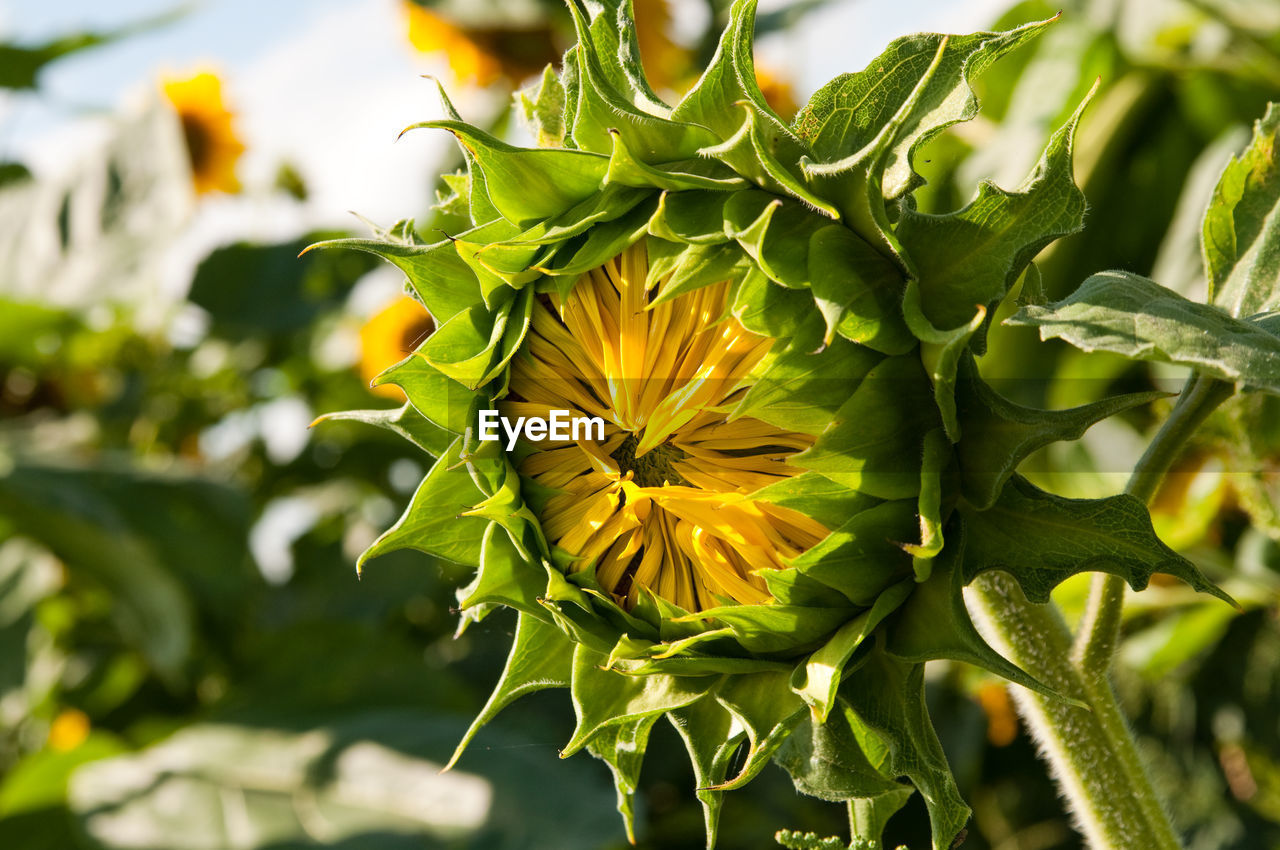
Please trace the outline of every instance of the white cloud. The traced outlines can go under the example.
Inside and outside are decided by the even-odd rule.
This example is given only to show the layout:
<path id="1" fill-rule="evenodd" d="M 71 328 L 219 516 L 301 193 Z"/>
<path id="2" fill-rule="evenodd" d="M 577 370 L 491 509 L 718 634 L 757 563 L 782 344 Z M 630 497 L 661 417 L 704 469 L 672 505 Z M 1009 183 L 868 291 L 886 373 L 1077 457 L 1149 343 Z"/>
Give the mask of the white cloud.
<path id="1" fill-rule="evenodd" d="M 440 115 L 431 83 L 419 77 L 424 71 L 442 71 L 438 59 L 419 60 L 408 46 L 399 5 L 393 0 L 362 0 L 323 14 L 263 58 L 234 73 L 231 90 L 241 115 L 240 124 L 250 149 L 243 163 L 246 181 L 269 184 L 282 159 L 295 163 L 313 193 L 307 205 L 313 223 L 349 227 L 352 221 L 346 213 L 351 209 L 379 223 L 389 224 L 398 218 L 423 214 L 433 198 L 434 174 L 450 140 L 446 137 L 417 134 L 396 142 L 396 134 L 408 124 Z"/>

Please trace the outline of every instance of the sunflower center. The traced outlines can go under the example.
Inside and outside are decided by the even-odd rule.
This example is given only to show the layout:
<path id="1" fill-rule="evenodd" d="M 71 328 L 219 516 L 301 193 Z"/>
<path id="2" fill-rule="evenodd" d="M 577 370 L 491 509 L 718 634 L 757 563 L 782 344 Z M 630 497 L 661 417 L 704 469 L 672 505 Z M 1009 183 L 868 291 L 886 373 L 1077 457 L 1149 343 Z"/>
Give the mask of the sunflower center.
<path id="1" fill-rule="evenodd" d="M 200 116 L 187 113 L 180 114 L 181 127 L 193 170 L 199 172 L 205 168 L 210 157 L 213 146 L 213 142 L 209 129 Z"/>
<path id="2" fill-rule="evenodd" d="M 663 300 L 667 276 L 649 285 L 648 243 L 642 240 L 579 278 L 567 294 L 536 299 L 520 355 L 512 361 L 508 415 L 548 417 L 558 410 L 572 410 L 610 422 L 603 439 L 539 446 L 520 463 L 521 474 L 549 492 L 539 513 L 547 540 L 584 564 L 594 563 L 598 584 L 625 608 L 632 609 L 647 591 L 691 613 L 731 603 L 766 604 L 772 597 L 766 576 L 826 537 L 828 529 L 800 512 L 749 497 L 760 489 L 800 473 L 787 459 L 813 445 L 814 437 L 746 416 L 727 417 L 774 341 L 750 332 L 728 313 L 732 284 L 727 279 Z"/>
<path id="3" fill-rule="evenodd" d="M 642 487 L 656 487 L 666 484 L 687 485 L 687 481 L 675 470 L 674 463 L 689 457 L 685 452 L 668 442 L 664 442 L 639 457 L 635 453 L 640 441 L 638 434 L 630 433 L 610 456 L 618 463 L 622 473 L 632 472 L 634 481 Z"/>

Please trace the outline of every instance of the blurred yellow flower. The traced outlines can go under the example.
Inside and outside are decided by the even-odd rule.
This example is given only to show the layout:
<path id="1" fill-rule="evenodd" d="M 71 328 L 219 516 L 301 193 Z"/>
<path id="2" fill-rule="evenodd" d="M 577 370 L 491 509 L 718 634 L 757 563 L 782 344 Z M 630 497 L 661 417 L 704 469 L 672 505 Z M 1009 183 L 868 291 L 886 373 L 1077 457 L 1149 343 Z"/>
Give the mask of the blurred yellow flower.
<path id="1" fill-rule="evenodd" d="M 90 720 L 83 712 L 73 708 L 67 708 L 58 714 L 50 726 L 48 737 L 48 745 L 50 749 L 60 752 L 66 752 L 77 748 L 87 739 L 90 729 Z"/>
<path id="2" fill-rule="evenodd" d="M 977 699 L 987 718 L 987 737 L 990 744 L 996 747 L 1008 746 L 1016 739 L 1018 731 L 1018 718 L 1006 685 L 1001 682 L 992 681 L 982 685 L 977 692 Z"/>
<path id="3" fill-rule="evenodd" d="M 431 316 L 419 302 L 408 296 L 400 296 L 368 320 L 360 331 L 361 355 L 359 365 L 361 376 L 366 385 L 389 367 L 402 360 L 434 329 L 434 322 Z M 401 401 L 406 400 L 403 392 L 393 384 L 371 387 L 373 393 Z"/>
<path id="4" fill-rule="evenodd" d="M 475 27 L 456 22 L 412 0 L 403 0 L 408 27 L 408 38 L 413 46 L 423 52 L 444 52 L 456 82 L 488 87 L 504 77 L 514 83 L 539 72 L 548 63 L 556 60 L 559 53 L 555 46 L 549 21 L 532 27 Z"/>
<path id="5" fill-rule="evenodd" d="M 404 4 L 408 20 L 408 37 L 413 46 L 423 52 L 446 52 L 451 70 L 458 81 L 470 81 L 482 86 L 489 86 L 503 74 L 500 61 L 486 50 L 464 30 L 456 26 L 444 18 L 417 4 L 407 0 Z"/>
<path id="6" fill-rule="evenodd" d="M 1217 453 L 1197 448 L 1186 453 L 1167 474 L 1150 505 L 1152 523 L 1158 535 L 1169 545 L 1178 550 L 1186 549 L 1206 540 L 1217 546 L 1221 537 L 1220 521 L 1224 511 L 1234 496 L 1231 485 L 1235 477 L 1226 473 L 1224 459 Z M 1177 584 L 1176 579 L 1159 573 L 1152 576 L 1152 584 Z"/>
<path id="7" fill-rule="evenodd" d="M 186 78 L 170 78 L 162 82 L 163 93 L 173 106 L 180 120 L 190 161 L 195 189 L 198 195 L 215 191 L 236 193 L 241 187 L 235 173 L 236 164 L 245 147 L 236 134 L 232 125 L 234 114 L 224 105 L 221 81 L 217 75 L 204 70 Z"/>
<path id="8" fill-rule="evenodd" d="M 778 116 L 788 121 L 794 117 L 799 107 L 795 92 L 790 82 L 769 68 L 757 66 L 756 73 L 758 85 L 766 101 Z"/>
<path id="9" fill-rule="evenodd" d="M 682 83 L 691 83 L 691 53 L 671 40 L 671 8 L 669 0 L 632 0 L 636 27 L 636 36 L 646 77 L 656 89 L 671 89 Z"/>

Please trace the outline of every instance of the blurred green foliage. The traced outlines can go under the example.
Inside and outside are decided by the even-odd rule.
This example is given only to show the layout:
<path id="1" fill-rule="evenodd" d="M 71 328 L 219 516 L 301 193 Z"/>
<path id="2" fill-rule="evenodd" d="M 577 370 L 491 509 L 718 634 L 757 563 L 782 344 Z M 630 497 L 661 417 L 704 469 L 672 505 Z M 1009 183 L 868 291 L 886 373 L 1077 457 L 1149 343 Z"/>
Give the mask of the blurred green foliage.
<path id="1" fill-rule="evenodd" d="M 0 846 L 18 848 L 180 848 L 619 847 L 624 844 L 603 764 L 554 758 L 571 732 L 571 712 L 549 695 L 536 696 L 480 737 L 454 774 L 436 774 L 500 671 L 512 623 L 492 617 L 454 641 L 453 588 L 468 577 L 407 552 L 376 559 L 357 583 L 353 559 L 398 512 L 423 471 L 411 447 L 391 434 L 348 420 L 304 430 L 319 412 L 391 405 L 366 391 L 350 362 L 327 354 L 359 325 L 349 295 L 371 263 L 356 253 L 297 252 L 326 233 L 277 244 L 225 245 L 200 262 L 185 300 L 159 310 L 130 283 L 168 243 L 137 239 L 124 212 L 190 194 L 163 146 L 181 138 L 162 116 L 119 131 L 129 149 L 144 132 L 154 141 L 151 170 L 98 163 L 106 185 L 89 277 L 72 275 L 79 249 L 62 219 L 76 188 L 44 184 L 16 162 L 0 165 L 0 219 L 46 208 L 64 244 L 41 262 L 61 284 L 42 297 L 26 283 L 21 242 L 0 241 Z M 1280 99 L 1280 8 L 1268 0 L 1075 0 L 1046 36 L 979 80 L 984 116 L 930 142 L 923 211 L 960 208 L 985 176 L 1011 188 L 1029 171 L 1045 138 L 1100 75 L 1103 86 L 1081 129 L 1077 175 L 1091 206 L 1085 231 L 1039 257 L 1037 300 L 1061 298 L 1092 273 L 1119 267 L 1200 298 L 1199 215 L 1222 168 L 1268 100 Z M 1155 503 L 1156 527 L 1247 609 L 1241 615 L 1184 587 L 1154 586 L 1128 604 L 1117 686 L 1191 849 L 1280 847 L 1280 415 L 1275 398 L 1248 396 L 1217 413 Z M 1081 846 L 1028 739 L 996 734 L 1013 720 L 1000 688 L 970 668 L 938 664 L 929 683 L 930 710 L 974 817 L 966 848 L 1065 850 Z M 1010 398 L 1062 407 L 1128 391 L 1171 386 L 1178 370 L 1039 343 L 1033 330 L 994 325 L 984 369 Z M 1082 439 L 1031 459 L 1023 472 L 1059 492 L 1092 497 L 1116 492 L 1162 410 L 1158 407 L 1106 422 Z M 703 824 L 676 735 L 659 726 L 642 783 L 641 848 L 700 848 Z M 844 812 L 797 795 L 779 770 L 728 798 L 721 847 L 762 847 L 781 826 L 826 835 L 844 832 Z M 96 35 L 41 45 L 3 45 L 0 56 L 36 57 L 4 65 L 3 86 L 31 88 L 42 63 Z M 890 845 L 928 840 L 923 806 L 915 799 L 889 826 Z M 1028 0 L 1005 13 L 1000 27 L 1053 15 L 1058 5 Z M 1072 581 L 1057 594 L 1067 612 L 1079 612 L 1084 585 Z M 306 188 L 289 179 L 280 189 L 301 200 Z"/>

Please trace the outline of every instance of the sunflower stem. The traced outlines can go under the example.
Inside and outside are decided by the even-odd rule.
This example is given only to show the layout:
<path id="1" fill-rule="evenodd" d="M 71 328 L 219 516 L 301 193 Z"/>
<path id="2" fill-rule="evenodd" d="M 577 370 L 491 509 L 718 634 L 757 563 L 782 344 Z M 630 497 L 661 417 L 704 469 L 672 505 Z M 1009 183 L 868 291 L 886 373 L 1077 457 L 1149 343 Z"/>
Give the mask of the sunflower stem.
<path id="1" fill-rule="evenodd" d="M 1143 766 L 1132 734 L 1110 683 L 1109 672 L 1118 636 L 1125 591 L 1124 580 L 1107 574 L 1095 578 L 1078 637 L 1075 641 L 1055 605 L 1029 603 L 1014 580 L 1003 574 L 988 574 L 978 578 L 966 593 L 976 624 L 993 646 L 1022 668 L 1062 694 L 1079 698 L 1091 706 L 1091 712 L 1020 688 L 1013 688 L 1016 705 L 1049 764 L 1081 832 L 1095 850 L 1173 850 L 1182 846 Z M 1188 380 L 1172 412 L 1136 466 L 1125 492 L 1149 503 L 1193 433 L 1213 411 L 1234 392 L 1233 384 L 1196 374 Z"/>
<path id="2" fill-rule="evenodd" d="M 1169 417 L 1161 427 L 1136 466 L 1124 491 L 1146 503 L 1151 502 L 1190 438 L 1212 411 L 1233 394 L 1234 386 L 1230 383 L 1196 373 L 1188 379 Z M 1117 642 L 1126 588 L 1123 578 L 1099 572 L 1093 579 L 1088 600 L 1073 650 L 1073 659 L 1085 677 L 1105 677 L 1109 672 Z"/>
<path id="3" fill-rule="evenodd" d="M 1089 710 L 1018 687 L 1010 687 L 1018 710 L 1050 766 L 1078 828 L 1093 850 L 1177 850 L 1182 846 L 1142 764 L 1133 738 L 1106 677 L 1085 677 L 1071 660 L 1071 634 L 1055 605 L 1028 603 L 1014 579 L 1003 573 L 982 574 L 965 592 L 977 627 L 994 648 L 1054 690 L 1088 703 Z"/>

